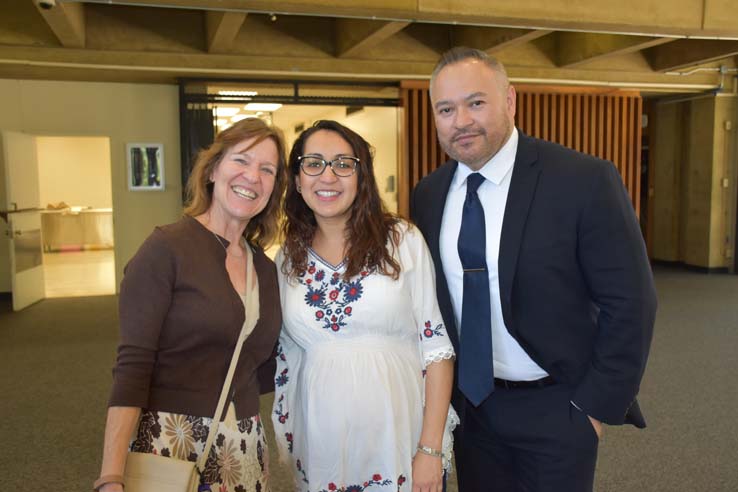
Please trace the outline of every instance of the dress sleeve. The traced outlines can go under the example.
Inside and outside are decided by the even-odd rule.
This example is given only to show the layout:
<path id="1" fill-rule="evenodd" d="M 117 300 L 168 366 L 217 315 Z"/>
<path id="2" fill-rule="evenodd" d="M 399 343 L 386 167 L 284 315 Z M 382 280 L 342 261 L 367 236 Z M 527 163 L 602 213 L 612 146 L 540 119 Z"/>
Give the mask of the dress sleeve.
<path id="1" fill-rule="evenodd" d="M 120 343 L 118 347 L 116 363 L 113 370 L 113 385 L 108 406 L 128 406 L 144 408 L 148 406 L 150 382 L 156 358 L 160 333 L 170 307 L 176 276 L 175 260 L 160 229 L 155 229 L 127 265 L 121 285 L 119 299 Z"/>
<path id="2" fill-rule="evenodd" d="M 455 357 L 455 353 L 443 322 L 437 300 L 435 286 L 435 273 L 430 254 L 424 239 L 417 229 L 409 225 L 400 251 L 403 271 L 407 273 L 412 295 L 413 314 L 417 327 L 424 367 L 436 362 Z M 449 405 L 448 413 L 443 435 L 442 448 L 443 455 L 442 464 L 445 471 L 450 472 L 453 453 L 453 431 L 460 422 L 459 418 L 453 406 Z"/>
<path id="3" fill-rule="evenodd" d="M 407 281 L 411 290 L 413 314 L 420 341 L 424 367 L 432 363 L 455 357 L 454 349 L 446 331 L 438 305 L 435 287 L 435 273 L 430 254 L 423 238 L 417 229 L 412 226 L 408 225 L 404 234 L 403 243 L 400 248 L 402 268 L 408 276 Z"/>

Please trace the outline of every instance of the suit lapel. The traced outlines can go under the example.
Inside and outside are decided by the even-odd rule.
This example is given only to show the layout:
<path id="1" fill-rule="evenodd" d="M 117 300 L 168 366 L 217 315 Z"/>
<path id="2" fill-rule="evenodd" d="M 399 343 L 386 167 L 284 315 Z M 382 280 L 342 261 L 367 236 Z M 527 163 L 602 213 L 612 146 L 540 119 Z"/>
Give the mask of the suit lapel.
<path id="1" fill-rule="evenodd" d="M 505 209 L 501 234 L 498 262 L 501 301 L 504 320 L 509 332 L 515 331 L 511 316 L 511 304 L 512 288 L 521 244 L 528 214 L 538 181 L 541 169 L 537 154 L 536 141 L 520 132 L 517 152 Z"/>
<path id="2" fill-rule="evenodd" d="M 429 246 L 433 258 L 438 260 L 437 264 L 440 264 L 440 251 L 439 242 L 443 216 L 448 191 L 458 165 L 457 161 L 450 161 L 437 170 L 437 178 L 433 183 L 428 195 L 440 198 L 437 200 L 431 201 L 428 212 L 429 222 Z"/>

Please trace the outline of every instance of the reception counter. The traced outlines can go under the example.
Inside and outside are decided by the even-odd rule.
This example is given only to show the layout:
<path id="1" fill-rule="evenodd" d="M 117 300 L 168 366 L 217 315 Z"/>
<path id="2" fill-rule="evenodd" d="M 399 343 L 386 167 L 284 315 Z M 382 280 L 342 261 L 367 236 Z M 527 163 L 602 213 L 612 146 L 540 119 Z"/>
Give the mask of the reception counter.
<path id="1" fill-rule="evenodd" d="M 74 251 L 93 249 L 109 249 L 114 247 L 112 209 L 108 208 L 86 209 L 79 210 L 66 208 L 61 210 L 45 210 L 41 212 L 43 246 L 45 252 Z"/>

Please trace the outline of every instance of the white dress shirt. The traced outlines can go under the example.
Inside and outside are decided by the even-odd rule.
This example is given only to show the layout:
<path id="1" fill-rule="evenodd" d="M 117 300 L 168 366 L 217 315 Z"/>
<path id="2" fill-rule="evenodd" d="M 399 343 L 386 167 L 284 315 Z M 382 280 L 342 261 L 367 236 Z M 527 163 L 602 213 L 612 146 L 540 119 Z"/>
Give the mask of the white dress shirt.
<path id="1" fill-rule="evenodd" d="M 489 277 L 494 373 L 495 377 L 514 381 L 539 379 L 549 375 L 533 361 L 506 329 L 502 315 L 498 269 L 498 259 L 502 225 L 518 142 L 518 131 L 514 128 L 512 135 L 500 150 L 479 171 L 486 179 L 479 188 L 477 193 L 484 209 L 486 233 L 486 258 Z M 457 326 L 460 335 L 463 292 L 463 269 L 458 253 L 458 241 L 466 192 L 466 179 L 473 171 L 465 164 L 459 163 L 448 192 L 442 222 L 439 246 L 444 273 L 447 280 Z"/>

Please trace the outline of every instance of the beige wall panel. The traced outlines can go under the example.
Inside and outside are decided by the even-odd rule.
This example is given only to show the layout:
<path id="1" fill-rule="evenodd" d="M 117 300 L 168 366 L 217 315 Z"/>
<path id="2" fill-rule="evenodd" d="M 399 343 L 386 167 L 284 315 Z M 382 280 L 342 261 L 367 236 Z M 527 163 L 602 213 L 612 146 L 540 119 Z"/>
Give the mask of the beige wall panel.
<path id="1" fill-rule="evenodd" d="M 650 158 L 651 164 L 654 168 L 654 181 L 651 186 L 654 190 L 654 195 L 650 199 L 653 205 L 653 247 L 652 254 L 654 259 L 665 261 L 680 261 L 679 252 L 679 224 L 680 202 L 679 198 L 680 162 L 680 150 L 678 145 L 682 123 L 680 106 L 676 104 L 655 105 L 655 117 L 652 122 L 651 135 L 651 153 Z"/>
<path id="2" fill-rule="evenodd" d="M 36 137 L 39 175 L 40 206 L 45 207 L 49 204 L 56 204 L 62 201 L 71 206 L 79 206 L 97 208 L 112 208 L 110 149 L 108 137 Z"/>
<path id="3" fill-rule="evenodd" d="M 687 180 L 686 201 L 684 209 L 684 228 L 681 235 L 683 251 L 683 259 L 686 264 L 710 268 L 711 210 L 713 189 L 713 143 L 714 121 L 714 98 L 705 98 L 691 101 L 687 158 L 687 174 L 682 178 Z"/>
<path id="4" fill-rule="evenodd" d="M 48 136 L 106 136 L 110 138 L 112 195 L 114 218 L 116 273 L 118 284 L 122 276 L 122 268 L 155 226 L 175 221 L 181 214 L 180 156 L 179 151 L 178 90 L 176 86 L 162 85 L 90 83 L 49 81 L 26 81 L 0 80 L 0 103 L 14 99 L 16 104 L 4 105 L 0 115 L 0 128 Z M 159 192 L 132 192 L 127 189 L 125 144 L 129 142 L 155 142 L 164 144 L 166 190 Z"/>
<path id="5" fill-rule="evenodd" d="M 0 129 L 18 129 L 25 123 L 18 118 L 22 118 L 21 101 L 19 95 L 21 90 L 22 82 L 18 80 L 4 79 L 0 79 L 0 109 Z"/>
<path id="6" fill-rule="evenodd" d="M 715 100 L 713 173 L 712 186 L 711 212 L 710 267 L 730 267 L 733 263 L 732 257 L 725 256 L 726 250 L 733 254 L 735 247 L 735 209 L 737 200 L 735 183 L 738 164 L 736 152 L 736 122 L 738 98 L 734 97 L 717 97 Z M 728 179 L 728 187 L 724 186 L 723 179 Z M 726 122 L 730 122 L 730 130 L 726 130 Z"/>

